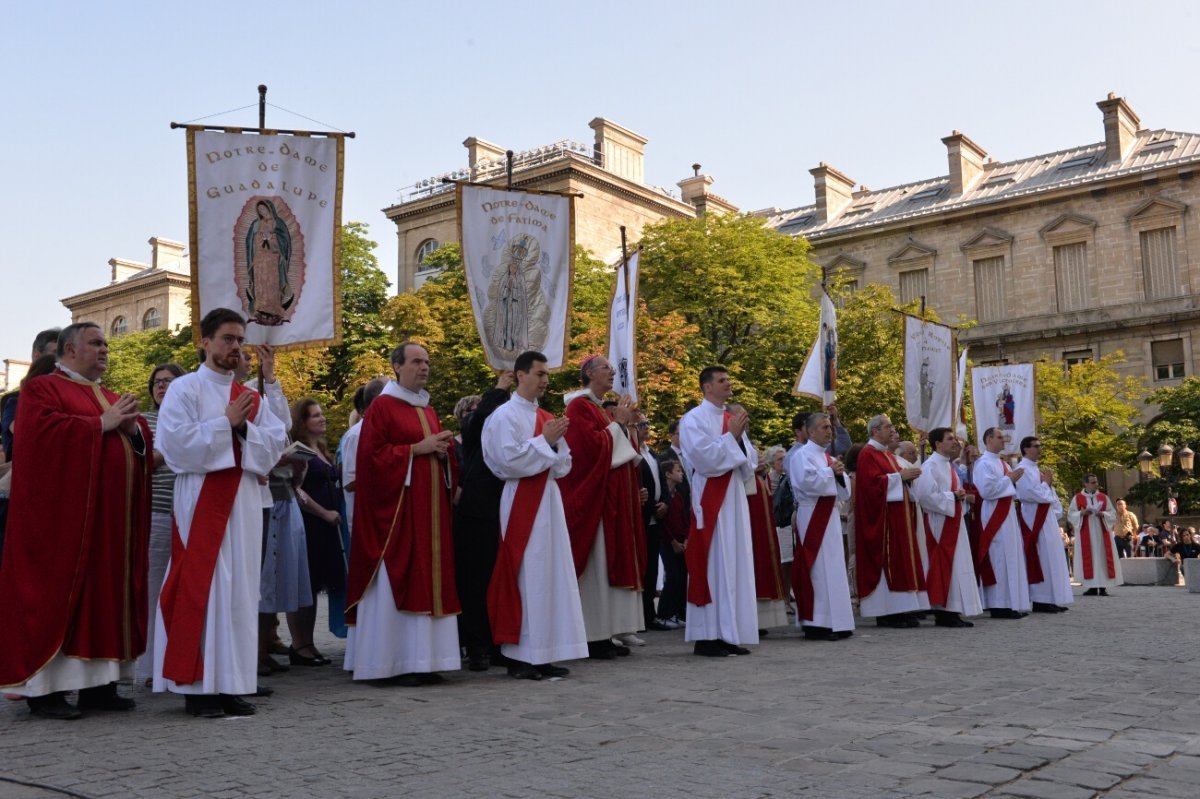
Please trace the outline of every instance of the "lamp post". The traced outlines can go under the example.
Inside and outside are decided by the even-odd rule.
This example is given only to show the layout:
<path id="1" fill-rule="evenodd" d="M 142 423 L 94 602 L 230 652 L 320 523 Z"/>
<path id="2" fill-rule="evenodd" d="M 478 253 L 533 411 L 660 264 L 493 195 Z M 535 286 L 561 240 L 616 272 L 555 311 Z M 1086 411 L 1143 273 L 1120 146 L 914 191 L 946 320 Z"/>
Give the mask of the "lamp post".
<path id="1" fill-rule="evenodd" d="M 1167 515 L 1173 515 L 1172 510 L 1173 503 L 1177 498 L 1176 486 L 1181 477 L 1190 475 L 1193 471 L 1195 454 L 1185 443 L 1184 447 L 1177 452 L 1169 443 L 1164 442 L 1158 450 L 1157 454 L 1160 476 L 1167 481 L 1167 498 L 1164 509 Z M 1173 469 L 1173 461 L 1178 457 L 1178 467 Z M 1141 468 L 1141 456 L 1139 456 L 1139 468 Z"/>
<path id="2" fill-rule="evenodd" d="M 1146 448 L 1137 457 L 1138 464 L 1139 480 L 1140 485 L 1150 478 L 1154 456 L 1149 453 Z M 1141 519 L 1144 524 L 1147 521 L 1146 516 L 1146 507 L 1145 494 L 1143 489 L 1141 504 Z"/>

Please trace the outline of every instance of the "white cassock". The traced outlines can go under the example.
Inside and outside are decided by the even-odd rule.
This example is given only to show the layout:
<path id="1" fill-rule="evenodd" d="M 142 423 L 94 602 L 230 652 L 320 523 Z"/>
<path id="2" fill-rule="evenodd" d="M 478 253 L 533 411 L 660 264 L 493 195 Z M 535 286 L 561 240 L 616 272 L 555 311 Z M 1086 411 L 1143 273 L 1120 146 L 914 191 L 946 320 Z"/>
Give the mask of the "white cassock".
<path id="1" fill-rule="evenodd" d="M 1016 499 L 1021 502 L 1020 512 L 1027 526 L 1033 528 L 1038 504 L 1050 505 L 1037 538 L 1037 550 L 1044 581 L 1029 585 L 1030 602 L 1045 603 L 1062 606 L 1073 602 L 1069 570 L 1058 520 L 1062 513 L 1061 503 L 1052 487 L 1041 480 L 1039 468 L 1036 462 L 1024 457 L 1017 466 L 1026 470 L 1016 484 Z"/>
<path id="2" fill-rule="evenodd" d="M 836 631 L 852 631 L 855 627 L 845 558 L 842 543 L 842 528 L 839 510 L 835 505 L 827 523 L 824 536 L 811 571 L 814 599 L 812 617 L 803 620 L 797 612 L 796 625 L 824 627 Z M 844 474 L 840 482 L 828 461 L 826 450 L 811 441 L 792 450 L 786 464 L 795 504 L 795 529 L 801 546 L 806 539 L 809 523 L 819 498 L 824 496 L 835 497 L 838 502 L 849 501 L 849 476 Z M 798 559 L 802 557 L 798 547 L 794 557 Z M 793 585 L 793 592 L 798 592 L 798 587 Z"/>
<path id="3" fill-rule="evenodd" d="M 252 694 L 257 690 L 258 620 L 262 534 L 263 530 L 262 496 L 257 477 L 268 474 L 278 461 L 286 445 L 286 426 L 270 409 L 270 402 L 262 402 L 254 419 L 246 423 L 245 438 L 240 440 L 242 475 L 221 546 L 209 592 L 203 640 L 203 677 L 201 682 L 181 686 L 162 676 L 163 661 L 168 640 L 160 608 L 156 608 L 153 690 L 190 694 Z M 175 379 L 160 408 L 155 448 L 162 453 L 167 466 L 177 474 L 174 495 L 175 521 L 185 548 L 201 487 L 206 474 L 235 466 L 232 431 L 224 410 L 229 406 L 233 374 L 222 374 L 202 364 L 197 371 Z M 168 580 L 175 565 L 172 561 L 167 568 Z"/>
<path id="4" fill-rule="evenodd" d="M 981 577 L 981 594 L 982 606 L 987 609 L 1008 609 L 1027 612 L 1031 607 L 1022 538 L 1015 514 L 1018 510 L 1013 505 L 993 539 L 988 554 L 997 582 L 991 586 L 983 586 Z M 1016 489 L 1008 474 L 1007 466 L 997 455 L 985 451 L 973 467 L 973 481 L 983 500 L 980 517 L 982 526 L 986 528 L 999 500 L 1005 497 L 1015 497 Z"/>
<path id="5" fill-rule="evenodd" d="M 958 481 L 952 464 L 943 456 L 935 452 L 926 460 L 920 477 L 914 482 L 913 489 L 933 537 L 940 544 L 947 535 L 957 537 L 945 606 L 934 607 L 967 616 L 980 615 L 982 608 L 966 521 L 967 506 L 963 505 L 958 530 L 947 529 L 959 503 L 953 490 Z M 923 521 L 918 534 L 924 539 L 925 529 Z"/>
<path id="6" fill-rule="evenodd" d="M 343 487 L 356 482 L 356 466 L 358 446 L 361 433 L 362 421 L 361 419 L 344 433 L 342 444 L 342 483 Z M 343 495 L 346 508 L 346 515 L 345 522 L 350 535 L 352 535 L 352 525 L 355 496 L 355 491 L 344 488 Z"/>
<path id="7" fill-rule="evenodd" d="M 707 578 L 712 601 L 703 607 L 687 603 L 685 641 L 720 640 L 733 644 L 758 644 L 756 587 L 748 506 L 744 482 L 753 477 L 758 454 L 744 433 L 740 445 L 731 433 L 724 432 L 724 409 L 706 400 L 683 416 L 678 428 L 685 461 L 691 468 L 690 478 L 692 509 L 697 524 L 710 524 L 703 517 L 701 503 L 707 479 L 733 471 L 712 535 L 707 565 Z"/>
<path id="8" fill-rule="evenodd" d="M 1111 500 L 1102 491 L 1092 495 L 1082 491 L 1074 496 L 1068 507 L 1068 518 L 1075 531 L 1074 568 L 1075 576 L 1085 589 L 1114 587 L 1123 584 L 1123 576 L 1113 534 L 1116 522 L 1116 510 Z M 1090 544 L 1091 562 L 1091 576 L 1086 575 L 1083 560 L 1085 537 Z M 1108 571 L 1108 556 L 1112 559 L 1115 576 L 1110 577 Z M 1082 509 L 1091 509 L 1097 513 L 1084 515 Z"/>
<path id="9" fill-rule="evenodd" d="M 588 658 L 588 650 L 580 598 L 562 499 L 556 480 L 570 473 L 572 461 L 566 439 L 559 438 L 556 449 L 550 446 L 542 435 L 534 436 L 537 404 L 513 394 L 508 402 L 496 409 L 485 422 L 482 432 L 482 449 L 485 463 L 496 476 L 506 481 L 501 499 L 500 518 L 501 536 L 506 529 L 520 479 L 550 471 L 517 577 L 522 606 L 519 644 L 502 644 L 501 651 L 506 657 L 533 664 L 543 664 L 555 661 Z"/>

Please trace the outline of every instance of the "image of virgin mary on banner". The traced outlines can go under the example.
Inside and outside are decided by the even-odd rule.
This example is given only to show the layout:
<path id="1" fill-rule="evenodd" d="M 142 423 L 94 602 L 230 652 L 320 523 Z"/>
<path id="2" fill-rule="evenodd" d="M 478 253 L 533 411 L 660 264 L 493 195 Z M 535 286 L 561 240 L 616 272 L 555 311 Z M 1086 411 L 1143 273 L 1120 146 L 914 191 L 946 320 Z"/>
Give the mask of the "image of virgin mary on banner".
<path id="1" fill-rule="evenodd" d="M 1036 435 L 1036 396 L 1033 364 L 1026 363 L 972 368 L 972 397 L 977 441 L 982 442 L 983 433 L 989 428 L 998 427 L 1003 432 L 1006 443 L 1004 454 L 1019 454 L 1019 443 L 1022 438 Z"/>
<path id="2" fill-rule="evenodd" d="M 953 427 L 955 376 L 955 343 L 954 332 L 950 327 L 908 315 L 904 315 L 904 377 L 906 417 L 910 427 L 924 434 L 937 427 Z"/>
<path id="3" fill-rule="evenodd" d="M 536 350 L 546 354 L 550 370 L 561 368 L 567 352 L 574 257 L 573 196 L 558 193 L 508 189 L 460 183 L 456 189 L 459 231 L 464 269 L 477 327 L 489 365 L 497 369 L 511 369 L 517 356 L 525 350 Z"/>
<path id="4" fill-rule="evenodd" d="M 187 126 L 190 203 L 190 251 L 193 289 L 192 312 L 194 336 L 198 342 L 200 319 L 213 308 L 224 307 L 239 310 L 247 320 L 246 339 L 250 344 L 269 343 L 282 350 L 337 344 L 341 340 L 340 301 L 341 196 L 344 141 L 342 134 L 275 134 L 235 128 L 213 131 Z"/>
<path id="5" fill-rule="evenodd" d="M 836 309 L 827 293 L 822 291 L 820 301 L 820 314 L 818 335 L 806 359 L 792 393 L 798 396 L 808 396 L 818 400 L 825 406 L 833 403 L 836 399 L 838 352 Z"/>

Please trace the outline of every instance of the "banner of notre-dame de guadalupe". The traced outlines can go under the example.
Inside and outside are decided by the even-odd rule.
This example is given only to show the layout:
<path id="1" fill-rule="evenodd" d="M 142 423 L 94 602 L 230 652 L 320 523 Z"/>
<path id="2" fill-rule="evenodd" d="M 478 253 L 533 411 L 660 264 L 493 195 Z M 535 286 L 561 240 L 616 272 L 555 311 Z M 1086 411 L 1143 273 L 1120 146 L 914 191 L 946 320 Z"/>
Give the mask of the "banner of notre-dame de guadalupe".
<path id="1" fill-rule="evenodd" d="M 340 134 L 307 134 L 285 135 L 238 129 L 210 131 L 188 126 L 189 193 L 193 336 L 199 341 L 199 320 L 210 310 L 220 307 L 234 308 L 247 318 L 246 339 L 250 344 L 267 343 L 283 349 L 336 344 L 341 341 L 340 296 L 341 196 L 342 192 L 344 139 Z"/>
<path id="2" fill-rule="evenodd" d="M 1005 439 L 1004 455 L 1020 454 L 1019 443 L 1024 437 L 1036 435 L 1036 395 L 1033 363 L 1019 363 L 972 368 L 972 398 L 977 441 L 982 450 L 984 433 L 990 428 L 999 428 Z"/>
<path id="3" fill-rule="evenodd" d="M 495 369 L 511 369 L 517 356 L 528 349 L 546 354 L 550 370 L 561 369 L 567 353 L 574 258 L 574 215 L 573 196 L 556 193 L 502 188 L 460 183 L 455 187 L 462 258 L 470 297 L 483 348 L 489 364 Z"/>

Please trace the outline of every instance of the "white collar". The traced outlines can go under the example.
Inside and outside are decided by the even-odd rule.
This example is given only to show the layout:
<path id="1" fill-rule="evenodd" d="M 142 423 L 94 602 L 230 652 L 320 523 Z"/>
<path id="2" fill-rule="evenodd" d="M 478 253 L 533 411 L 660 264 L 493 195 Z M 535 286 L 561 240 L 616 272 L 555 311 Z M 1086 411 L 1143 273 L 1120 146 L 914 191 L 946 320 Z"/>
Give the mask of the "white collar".
<path id="1" fill-rule="evenodd" d="M 707 399 L 704 399 L 700 406 L 712 413 L 725 413 L 725 406 L 719 406 Z"/>
<path id="2" fill-rule="evenodd" d="M 63 372 L 70 377 L 77 380 L 89 383 L 97 384 L 101 381 L 98 380 L 92 380 L 85 377 L 79 373 L 67 367 L 60 361 L 55 365 Z"/>
<path id="3" fill-rule="evenodd" d="M 886 446 L 878 442 L 872 438 L 868 438 L 866 444 L 880 451 L 886 452 L 888 451 Z"/>
<path id="4" fill-rule="evenodd" d="M 574 400 L 580 397 L 584 397 L 588 399 L 596 405 L 602 405 L 602 399 L 597 397 L 590 388 L 584 387 L 570 392 L 564 396 L 564 405 L 570 404 Z"/>
<path id="5" fill-rule="evenodd" d="M 226 373 L 215 370 L 206 363 L 200 365 L 197 373 L 203 378 L 210 381 L 228 386 L 232 384 L 234 380 L 234 374 L 231 372 Z"/>
<path id="6" fill-rule="evenodd" d="M 510 401 L 518 405 L 531 409 L 535 409 L 539 407 L 537 400 L 529 400 L 523 397 L 514 391 L 511 395 Z"/>
<path id="7" fill-rule="evenodd" d="M 426 407 L 429 403 L 429 395 L 427 391 L 423 389 L 418 393 L 413 392 L 405 388 L 393 379 L 389 381 L 383 390 L 382 394 L 401 400 L 415 407 Z"/>

